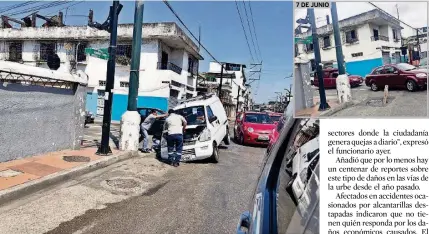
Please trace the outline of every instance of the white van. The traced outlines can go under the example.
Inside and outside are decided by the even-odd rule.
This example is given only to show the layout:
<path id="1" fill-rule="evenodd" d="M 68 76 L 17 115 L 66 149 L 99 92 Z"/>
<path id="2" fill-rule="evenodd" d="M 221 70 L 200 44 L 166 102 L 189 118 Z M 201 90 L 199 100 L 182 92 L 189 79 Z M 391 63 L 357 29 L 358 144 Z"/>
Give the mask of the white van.
<path id="1" fill-rule="evenodd" d="M 226 145 L 230 145 L 230 140 L 228 123 L 228 119 L 224 108 L 219 98 L 216 95 L 212 94 L 207 96 L 200 96 L 195 98 L 189 99 L 175 107 L 174 110 L 185 118 L 187 122 L 186 130 L 183 136 L 184 140 L 182 156 L 182 161 L 190 161 L 211 158 L 213 162 L 217 163 L 219 160 L 219 156 L 218 147 L 223 141 Z M 168 159 L 168 153 L 166 140 L 164 136 L 161 140 L 161 159 Z"/>

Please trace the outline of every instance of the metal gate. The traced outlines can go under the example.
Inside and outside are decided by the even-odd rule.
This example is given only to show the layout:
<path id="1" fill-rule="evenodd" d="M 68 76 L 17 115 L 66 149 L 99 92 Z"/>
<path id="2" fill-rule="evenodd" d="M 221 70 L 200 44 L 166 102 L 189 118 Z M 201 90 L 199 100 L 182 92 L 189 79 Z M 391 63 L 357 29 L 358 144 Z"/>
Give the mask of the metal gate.
<path id="1" fill-rule="evenodd" d="M 382 52 L 382 57 L 383 63 L 384 65 L 389 64 L 391 64 L 391 60 L 390 53 L 388 52 Z"/>

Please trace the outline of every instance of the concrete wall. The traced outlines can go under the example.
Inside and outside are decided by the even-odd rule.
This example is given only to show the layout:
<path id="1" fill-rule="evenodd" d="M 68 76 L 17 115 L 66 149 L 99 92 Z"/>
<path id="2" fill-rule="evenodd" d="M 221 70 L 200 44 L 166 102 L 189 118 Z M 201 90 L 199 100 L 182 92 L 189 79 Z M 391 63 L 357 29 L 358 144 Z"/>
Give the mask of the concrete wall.
<path id="1" fill-rule="evenodd" d="M 65 89 L 36 86 L 26 86 L 19 84 L 8 84 L 0 82 L 0 108 L 2 111 L 0 113 L 0 140 L 1 144 L 0 149 L 0 162 L 2 162 L 39 154 L 60 150 L 72 148 L 76 149 L 80 147 L 80 141 L 83 137 L 83 131 L 84 117 L 82 114 L 85 109 L 85 88 L 77 85 L 75 89 Z"/>

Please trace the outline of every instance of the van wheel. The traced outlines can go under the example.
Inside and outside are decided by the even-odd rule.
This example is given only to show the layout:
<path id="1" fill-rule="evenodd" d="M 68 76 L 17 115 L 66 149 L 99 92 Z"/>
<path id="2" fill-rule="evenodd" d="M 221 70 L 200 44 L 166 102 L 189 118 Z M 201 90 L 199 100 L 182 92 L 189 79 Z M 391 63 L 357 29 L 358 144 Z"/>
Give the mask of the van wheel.
<path id="1" fill-rule="evenodd" d="M 227 132 L 226 135 L 223 140 L 226 145 L 230 145 L 231 141 L 229 128 L 227 126 L 226 131 Z"/>
<path id="2" fill-rule="evenodd" d="M 214 163 L 218 163 L 219 161 L 219 149 L 216 143 L 217 142 L 213 142 L 213 152 L 211 157 L 211 161 Z"/>
<path id="3" fill-rule="evenodd" d="M 371 84 L 371 90 L 374 91 L 378 91 L 379 89 L 376 83 L 374 82 L 372 83 Z"/>
<path id="4" fill-rule="evenodd" d="M 286 186 L 286 190 L 287 192 L 290 196 L 295 205 L 297 205 L 298 204 L 296 199 L 294 195 L 292 186 L 297 176 L 297 174 L 294 174 L 290 179 Z"/>
<path id="5" fill-rule="evenodd" d="M 407 90 L 411 92 L 415 91 L 416 89 L 417 91 L 417 86 L 416 82 L 412 80 L 408 80 L 406 83 Z"/>

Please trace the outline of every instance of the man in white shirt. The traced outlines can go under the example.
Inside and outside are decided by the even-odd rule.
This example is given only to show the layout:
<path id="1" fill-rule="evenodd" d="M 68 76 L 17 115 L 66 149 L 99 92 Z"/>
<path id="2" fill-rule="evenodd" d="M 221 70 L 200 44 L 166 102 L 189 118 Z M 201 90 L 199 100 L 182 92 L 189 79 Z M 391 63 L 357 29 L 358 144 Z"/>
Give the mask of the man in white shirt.
<path id="1" fill-rule="evenodd" d="M 165 122 L 165 128 L 168 132 L 167 141 L 168 153 L 169 159 L 171 162 L 171 166 L 178 167 L 181 159 L 183 146 L 183 134 L 187 125 L 186 119 L 182 116 L 174 113 L 174 110 L 170 109 L 168 112 L 169 116 L 167 118 Z"/>

